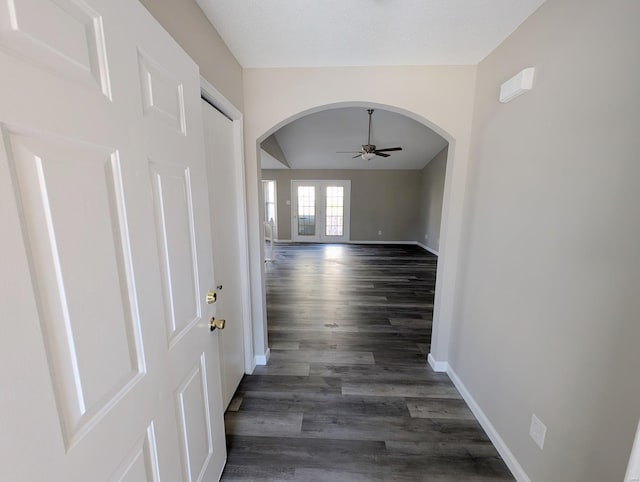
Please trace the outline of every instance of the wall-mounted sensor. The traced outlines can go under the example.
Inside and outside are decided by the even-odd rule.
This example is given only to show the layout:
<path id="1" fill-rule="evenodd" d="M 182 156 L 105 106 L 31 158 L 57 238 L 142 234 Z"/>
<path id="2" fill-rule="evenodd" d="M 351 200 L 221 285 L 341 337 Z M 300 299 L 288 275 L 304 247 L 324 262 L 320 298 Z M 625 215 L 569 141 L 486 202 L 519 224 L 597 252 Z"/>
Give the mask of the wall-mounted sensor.
<path id="1" fill-rule="evenodd" d="M 499 99 L 501 103 L 506 103 L 532 89 L 534 73 L 535 70 L 532 66 L 523 70 L 501 85 Z"/>

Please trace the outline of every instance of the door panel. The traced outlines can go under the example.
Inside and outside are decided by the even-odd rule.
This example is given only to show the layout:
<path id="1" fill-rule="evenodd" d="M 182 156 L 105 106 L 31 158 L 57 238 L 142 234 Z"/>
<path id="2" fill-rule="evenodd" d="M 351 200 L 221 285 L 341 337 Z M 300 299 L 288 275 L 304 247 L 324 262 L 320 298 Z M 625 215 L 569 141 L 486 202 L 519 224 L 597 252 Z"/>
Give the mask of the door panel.
<path id="1" fill-rule="evenodd" d="M 157 462 L 158 455 L 157 451 L 156 442 L 155 429 L 153 423 L 147 427 L 145 436 L 138 441 L 131 451 L 122 465 L 110 480 L 113 482 L 160 482 L 159 475 L 159 468 Z"/>
<path id="2" fill-rule="evenodd" d="M 0 318 L 7 321 L 0 326 L 0 385 L 7 388 L 0 396 L 0 480 L 16 482 L 61 481 L 187 481 L 187 466 L 196 480 L 217 480 L 226 458 L 218 368 L 217 332 L 210 332 L 206 322 L 216 311 L 204 303 L 206 291 L 215 285 L 212 266 L 197 67 L 138 2 L 123 0 L 13 0 L 0 4 L 0 69 L 3 73 L 0 95 L 0 213 L 4 223 L 0 245 L 6 268 L 0 271 Z M 197 383 L 183 385 L 198 366 Z"/>
<path id="3" fill-rule="evenodd" d="M 213 453 L 213 444 L 211 430 L 210 408 L 208 403 L 207 372 L 207 361 L 203 352 L 199 361 L 176 392 L 178 400 L 178 408 L 180 423 L 180 432 L 185 475 L 187 481 L 201 480 Z"/>
<path id="4" fill-rule="evenodd" d="M 200 104 L 200 82 L 197 67 L 160 28 L 136 39 L 140 98 L 138 109 L 139 130 L 145 157 L 149 162 L 154 194 L 155 224 L 161 261 L 165 311 L 169 306 L 169 328 L 175 322 L 175 329 L 166 351 L 166 362 L 171 368 L 167 376 L 167 388 L 173 395 L 171 399 L 174 422 L 172 428 L 180 442 L 181 480 L 217 480 L 221 474 L 226 456 L 220 371 L 219 339 L 222 335 L 221 330 L 209 331 L 208 321 L 211 316 L 221 317 L 216 306 L 205 304 L 207 292 L 215 289 L 212 255 L 208 188 L 204 149 L 202 110 Z"/>
<path id="5" fill-rule="evenodd" d="M 144 367 L 139 319 L 135 306 L 133 281 L 119 158 L 117 153 L 108 149 L 55 139 L 17 134 L 5 129 L 9 163 L 16 174 L 17 188 L 23 211 L 23 225 L 30 241 L 27 248 L 34 272 L 38 303 L 48 356 L 57 382 L 55 386 L 66 445 L 68 449 L 105 410 L 141 377 Z M 94 297 L 95 287 L 100 288 L 100 297 Z M 111 357 L 114 361 L 105 365 L 104 360 Z"/>
<path id="6" fill-rule="evenodd" d="M 154 402 L 159 380 L 151 368 L 157 361 L 157 343 L 145 335 L 153 332 L 152 319 L 161 314 L 141 293 L 155 291 L 153 267 L 138 255 L 149 250 L 143 234 L 150 225 L 144 221 L 131 225 L 129 217 L 146 211 L 140 200 L 150 190 L 135 174 L 139 167 L 137 147 L 128 133 L 127 94 L 119 89 L 115 102 L 109 100 L 110 77 L 136 79 L 126 72 L 126 62 L 116 62 L 116 69 L 107 70 L 106 57 L 93 63 L 101 54 L 95 34 L 106 24 L 120 24 L 121 2 L 93 2 L 91 7 L 81 2 L 14 1 L 0 6 L 0 69 L 3 73 L 0 94 L 0 174 L 3 233 L 0 244 L 6 264 L 0 275 L 3 326 L 0 341 L 1 384 L 5 389 L 0 399 L 0 479 L 9 481 L 63 481 L 109 480 L 154 419 L 161 417 Z M 119 35 L 108 52 L 116 61 L 127 54 Z M 87 13 L 80 21 L 78 9 Z"/>
<path id="7" fill-rule="evenodd" d="M 145 116 L 153 117 L 186 136 L 185 112 L 183 88 L 182 84 L 153 60 L 139 50 L 138 55 L 142 96 Z"/>
<path id="8" fill-rule="evenodd" d="M 167 316 L 166 324 L 169 344 L 172 345 L 181 334 L 201 318 L 199 295 L 198 265 L 195 250 L 195 229 L 193 219 L 193 210 L 189 169 L 179 165 L 163 164 L 152 162 L 150 166 L 153 188 L 157 235 L 159 242 L 165 311 Z"/>
<path id="9" fill-rule="evenodd" d="M 238 202 L 236 166 L 234 152 L 234 123 L 203 100 L 201 103 L 204 119 L 205 146 L 207 163 L 207 176 L 210 188 L 209 198 L 213 246 L 213 258 L 217 285 L 223 287 L 217 291 L 216 309 L 221 318 L 226 319 L 227 323 L 225 330 L 219 334 L 223 405 L 227 408 L 245 372 L 244 361 L 244 328 L 241 257 L 247 255 L 241 251 L 240 232 L 238 223 L 242 216 L 239 211 L 243 208 Z"/>
<path id="10" fill-rule="evenodd" d="M 111 92 L 108 74 L 102 18 L 99 13 L 85 3 L 66 0 L 25 0 L 19 1 L 6 0 L 0 6 L 0 44 L 20 57 L 69 79 L 85 84 L 89 87 L 98 87 L 107 97 L 111 98 Z"/>

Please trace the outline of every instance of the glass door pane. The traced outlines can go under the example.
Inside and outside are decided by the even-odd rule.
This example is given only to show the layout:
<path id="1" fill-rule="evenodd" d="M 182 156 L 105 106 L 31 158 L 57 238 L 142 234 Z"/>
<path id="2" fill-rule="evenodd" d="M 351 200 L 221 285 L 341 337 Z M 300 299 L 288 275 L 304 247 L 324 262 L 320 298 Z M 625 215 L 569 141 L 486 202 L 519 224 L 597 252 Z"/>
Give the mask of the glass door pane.
<path id="1" fill-rule="evenodd" d="M 273 219 L 274 225 L 276 220 L 275 201 L 275 181 L 271 180 L 263 181 L 264 198 L 265 208 L 265 222 L 269 222 Z"/>
<path id="2" fill-rule="evenodd" d="M 325 202 L 326 206 L 325 213 L 325 236 L 344 236 L 344 186 L 327 186 L 325 193 Z"/>
<path id="3" fill-rule="evenodd" d="M 298 186 L 297 191 L 297 215 L 298 235 L 305 236 L 315 236 L 316 230 L 316 199 L 315 186 Z"/>

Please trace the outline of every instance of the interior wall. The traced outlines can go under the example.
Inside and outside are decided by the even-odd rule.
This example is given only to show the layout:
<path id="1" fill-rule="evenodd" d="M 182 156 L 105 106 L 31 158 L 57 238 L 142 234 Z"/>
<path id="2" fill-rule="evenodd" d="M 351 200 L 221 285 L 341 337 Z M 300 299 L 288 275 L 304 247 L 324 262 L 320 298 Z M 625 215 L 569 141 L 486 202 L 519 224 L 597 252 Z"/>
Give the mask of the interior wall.
<path id="1" fill-rule="evenodd" d="M 448 151 L 448 146 L 441 151 L 424 167 L 420 174 L 421 178 L 421 185 L 419 213 L 419 223 L 416 241 L 426 246 L 431 250 L 438 253 L 440 244 L 440 230 L 442 214 L 446 168 Z"/>
<path id="2" fill-rule="evenodd" d="M 455 326 L 449 362 L 529 476 L 535 482 L 595 482 L 623 480 L 640 411 L 640 353 L 639 256 L 640 222 L 640 107 L 639 2 L 635 0 L 549 0 L 479 65 L 467 205 L 465 268 L 460 278 L 463 296 L 460 322 Z M 533 90 L 505 105 L 497 101 L 500 84 L 530 65 L 536 68 Z M 527 434 L 533 412 L 548 426 L 544 450 L 540 450 Z"/>
<path id="3" fill-rule="evenodd" d="M 294 170 L 286 169 L 266 170 L 262 171 L 262 180 L 276 180 L 277 193 L 278 236 L 280 240 L 291 240 L 291 224 L 292 206 L 286 202 L 291 200 L 291 180 L 351 180 L 351 214 L 350 237 L 351 241 L 413 241 L 418 234 L 419 211 L 420 207 L 421 171 L 409 170 Z M 381 229 L 382 235 L 377 234 Z"/>
<path id="4" fill-rule="evenodd" d="M 139 0 L 147 9 L 192 58 L 199 66 L 201 75 L 219 91 L 239 110 L 243 111 L 242 68 L 217 32 L 208 20 L 195 0 Z"/>
<path id="5" fill-rule="evenodd" d="M 256 353 L 267 353 L 266 320 L 263 274 L 264 266 L 262 250 L 262 212 L 259 191 L 260 169 L 257 148 L 258 143 L 278 128 L 300 116 L 326 108 L 355 106 L 381 108 L 403 114 L 423 123 L 444 137 L 449 143 L 442 226 L 440 256 L 438 266 L 432 341 L 432 357 L 437 360 L 448 360 L 450 327 L 457 308 L 455 296 L 463 206 L 466 184 L 476 70 L 476 66 L 411 66 L 407 67 L 360 67 L 249 69 L 244 70 L 245 144 L 246 173 L 252 276 L 253 306 L 262 306 L 261 313 L 254 313 L 255 327 L 254 335 Z"/>

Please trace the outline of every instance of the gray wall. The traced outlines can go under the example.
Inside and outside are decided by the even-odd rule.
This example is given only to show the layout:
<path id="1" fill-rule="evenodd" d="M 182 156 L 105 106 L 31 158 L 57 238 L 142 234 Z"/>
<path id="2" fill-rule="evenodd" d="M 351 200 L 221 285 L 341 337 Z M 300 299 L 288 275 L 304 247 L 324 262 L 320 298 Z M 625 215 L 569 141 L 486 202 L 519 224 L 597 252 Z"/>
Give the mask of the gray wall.
<path id="1" fill-rule="evenodd" d="M 435 252 L 439 252 L 440 230 L 443 201 L 445 176 L 446 170 L 448 147 L 446 147 L 435 156 L 425 167 L 422 171 L 421 176 L 422 182 L 420 196 L 420 229 L 416 240 L 420 243 L 424 244 Z"/>
<path id="2" fill-rule="evenodd" d="M 421 171 L 405 170 L 282 170 L 262 170 L 262 180 L 276 180 L 277 192 L 278 238 L 285 240 L 291 239 L 291 206 L 286 204 L 286 200 L 291 200 L 291 180 L 313 179 L 322 180 L 351 180 L 351 219 L 350 236 L 352 241 L 411 241 L 417 239 L 420 226 L 419 218 L 420 208 Z M 378 230 L 382 230 L 383 234 L 379 237 Z"/>
<path id="3" fill-rule="evenodd" d="M 640 284 L 640 92 L 640 3 L 636 0 L 549 0 L 478 66 L 471 158 L 466 204 L 467 228 L 461 279 L 462 292 L 449 362 L 534 482 L 593 482 L 622 481 L 640 413 L 640 305 L 637 300 Z M 497 101 L 500 84 L 525 67 L 536 67 L 534 90 L 505 105 Z M 527 435 L 532 413 L 536 413 L 548 427 L 545 448 L 541 451 Z"/>
<path id="4" fill-rule="evenodd" d="M 241 111 L 243 111 L 242 68 L 217 32 L 210 23 L 198 5 L 195 0 L 139 0 L 192 58 L 199 65 L 201 74 Z"/>

